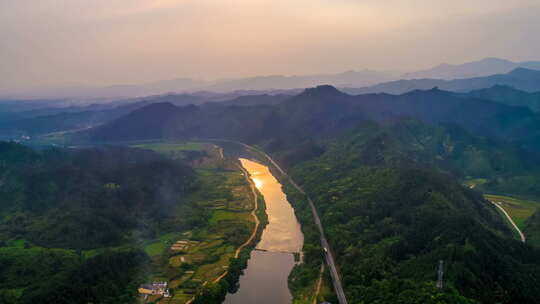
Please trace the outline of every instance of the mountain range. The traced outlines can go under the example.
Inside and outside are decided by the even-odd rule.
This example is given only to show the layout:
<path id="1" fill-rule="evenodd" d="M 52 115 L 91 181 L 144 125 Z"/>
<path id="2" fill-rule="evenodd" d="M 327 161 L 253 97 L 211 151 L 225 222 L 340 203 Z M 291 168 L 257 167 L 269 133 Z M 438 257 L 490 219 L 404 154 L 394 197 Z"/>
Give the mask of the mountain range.
<path id="1" fill-rule="evenodd" d="M 126 236 L 138 238 L 147 233 L 153 240 L 164 227 L 194 231 L 191 219 L 208 213 L 188 204 L 180 204 L 183 213 L 177 218 L 167 218 L 166 214 L 180 214 L 160 205 L 164 196 L 183 199 L 167 206 L 176 208 L 192 190 L 211 194 L 212 188 L 181 160 L 167 159 L 143 148 L 112 147 L 133 140 L 198 140 L 227 139 L 252 144 L 271 155 L 309 195 L 309 200 L 289 183 L 283 183 L 283 189 L 295 209 L 305 237 L 304 262 L 296 266 L 289 278 L 292 292 L 314 285 L 319 275 L 324 249 L 334 252 L 348 299 L 352 303 L 536 303 L 540 293 L 539 213 L 524 222 L 526 244 L 514 239 L 512 229 L 494 206 L 478 192 L 537 198 L 540 194 L 540 127 L 539 94 L 536 90 L 539 71 L 518 68 L 509 73 L 458 81 L 439 80 L 443 85 L 454 84 L 453 91 L 433 87 L 423 90 L 415 89 L 402 94 L 374 93 L 351 95 L 331 85 L 322 85 L 300 91 L 282 91 L 278 94 L 221 94 L 212 93 L 159 95 L 110 106 L 97 105 L 60 109 L 39 109 L 23 107 L 19 113 L 10 105 L 6 118 L 18 114 L 22 118 L 0 123 L 0 127 L 10 127 L 40 134 L 46 131 L 73 128 L 91 122 L 93 127 L 82 131 L 53 135 L 65 144 L 106 144 L 94 149 L 64 149 L 59 147 L 37 153 L 15 143 L 0 144 L 0 159 L 8 170 L 1 177 L 5 212 L 17 211 L 17 216 L 7 217 L 0 232 L 11 238 L 48 248 L 67 248 L 76 262 L 85 257 L 72 250 L 101 248 L 118 244 Z M 29 255 L 21 264 L 19 255 L 8 258 L 4 255 L 4 285 L 12 289 L 24 286 L 23 303 L 55 302 L 61 295 L 73 293 L 75 298 L 89 286 L 96 286 L 96 295 L 103 296 L 102 286 L 114 284 L 111 294 L 137 286 L 116 277 L 133 278 L 132 267 L 111 268 L 108 263 L 93 263 L 79 271 L 54 277 L 53 286 L 45 278 L 58 271 L 56 263 L 36 279 L 30 270 L 44 268 Z M 317 209 L 329 241 L 321 246 L 319 230 L 313 222 L 312 207 Z M 435 287 L 436 267 L 443 260 L 445 289 Z M 103 259 L 113 265 L 137 265 L 130 258 L 119 255 L 118 260 Z M 226 147 L 217 165 L 225 164 L 229 155 Z M 141 217 L 152 229 L 139 232 Z M 483 180 L 482 184 L 472 187 L 463 185 L 472 180 Z M 30 273 L 33 280 L 17 280 L 21 273 Z M 18 253 L 27 248 L 6 249 Z M 201 303 L 208 302 L 204 290 Z M 79 277 L 100 279 L 81 281 Z"/>
<path id="2" fill-rule="evenodd" d="M 523 68 L 517 68 L 507 73 L 480 77 L 448 80 L 440 79 L 403 79 L 379 84 L 372 86 L 360 88 L 345 88 L 344 91 L 351 94 L 385 93 L 396 94 L 400 94 L 408 92 L 412 90 L 425 90 L 437 87 L 443 90 L 459 92 L 466 92 L 491 87 L 495 85 L 501 85 L 510 86 L 517 89 L 529 92 L 533 92 L 540 91 L 540 70 L 527 69 Z"/>
<path id="3" fill-rule="evenodd" d="M 314 86 L 324 83 L 328 83 L 342 87 L 358 87 L 372 85 L 382 82 L 397 79 L 392 73 L 367 70 L 351 71 L 334 74 L 326 74 L 291 76 L 277 75 L 262 76 L 234 79 L 228 79 L 209 81 L 184 78 L 129 85 L 118 85 L 102 87 L 92 86 L 76 86 L 61 88 L 42 89 L 23 92 L 0 92 L 0 96 L 4 95 L 10 98 L 65 98 L 130 97 L 147 96 L 168 93 L 193 92 L 227 92 L 256 90 L 257 91 L 274 91 L 296 89 Z"/>
<path id="4" fill-rule="evenodd" d="M 505 74 L 517 69 L 540 70 L 540 61 L 514 62 L 497 58 L 486 58 L 481 60 L 456 65 L 442 64 L 427 70 L 404 73 L 389 71 L 363 70 L 329 74 L 296 75 L 292 76 L 276 75 L 257 76 L 237 79 L 203 80 L 188 78 L 181 78 L 137 84 L 115 85 L 102 87 L 98 86 L 73 86 L 57 88 L 36 89 L 14 92 L 0 92 L 0 96 L 7 98 L 87 98 L 136 97 L 169 93 L 193 92 L 227 92 L 256 90 L 265 93 L 272 91 L 300 89 L 324 84 L 328 84 L 342 88 L 351 88 L 349 92 L 375 92 L 402 93 L 413 88 L 420 89 L 427 89 L 436 85 L 448 90 L 464 91 L 471 88 L 464 85 L 447 83 L 443 80 L 464 79 L 475 78 L 473 89 L 488 87 L 492 85 L 484 86 L 480 79 L 487 76 L 497 74 Z M 523 90 L 527 88 L 515 87 Z"/>
<path id="5" fill-rule="evenodd" d="M 496 74 L 502 74 L 507 73 L 517 68 L 525 68 L 529 69 L 540 70 L 540 61 L 535 61 L 515 62 L 498 58 L 483 58 L 485 59 L 459 64 L 442 64 L 432 68 L 403 74 L 401 78 L 408 79 L 423 79 L 427 78 L 451 80 L 452 79 L 469 78 L 486 76 Z"/>
<path id="6" fill-rule="evenodd" d="M 210 128 L 223 136 L 234 137 L 241 134 L 245 135 L 251 130 L 254 137 L 259 132 L 264 135 L 278 134 L 280 128 L 284 134 L 295 133 L 311 136 L 322 130 L 346 128 L 361 120 L 389 121 L 405 117 L 413 117 L 429 122 L 446 122 L 458 123 L 490 136 L 505 137 L 513 136 L 517 139 L 523 136 L 516 130 L 521 130 L 527 135 L 534 133 L 536 116 L 540 109 L 540 93 L 522 91 L 506 85 L 494 85 L 494 86 L 465 93 L 445 91 L 440 89 L 417 90 L 398 95 L 384 94 L 364 94 L 355 96 L 347 94 L 331 86 L 321 86 L 298 93 L 292 89 L 285 94 L 269 95 L 256 92 L 252 95 L 224 94 L 208 93 L 204 95 L 174 94 L 124 100 L 121 104 L 103 105 L 92 105 L 85 107 L 51 108 L 18 111 L 12 110 L 0 114 L 3 119 L 0 123 L 0 134 L 7 138 L 15 138 L 21 135 L 36 135 L 53 132 L 81 129 L 108 123 L 118 119 L 124 119 L 127 125 L 135 125 L 137 119 L 126 119 L 136 110 L 140 109 L 143 117 L 148 116 L 145 112 L 146 106 L 157 107 L 161 104 L 171 104 L 170 111 L 164 111 L 162 118 L 158 113 L 154 119 L 160 120 L 155 128 L 166 122 L 165 117 L 189 108 L 196 109 L 191 116 L 183 118 L 183 128 L 195 128 L 193 136 L 211 136 Z M 145 129 L 143 124 L 142 132 L 132 132 L 132 137 L 142 137 L 153 128 Z M 120 124 L 104 137 L 115 136 L 124 126 Z M 171 117 L 176 122 L 166 127 L 175 129 L 180 121 Z M 177 130 L 166 134 L 188 134 Z M 305 130 L 319 125 L 321 130 Z M 504 125 L 506 129 L 501 129 L 503 119 L 509 119 Z M 485 121 L 479 122 L 480 117 L 486 117 Z M 277 119 L 280 123 L 272 123 L 272 119 Z M 253 124 L 246 128 L 248 121 Z M 290 131 L 285 131 L 286 127 L 291 127 Z M 192 103 L 195 107 L 186 107 Z M 532 76 L 539 74 L 533 71 Z M 144 118 L 141 122 L 149 120 Z"/>
<path id="7" fill-rule="evenodd" d="M 125 116 L 96 128 L 89 130 L 86 134 L 91 140 L 125 140 L 130 139 L 214 137 L 235 139 L 247 142 L 258 142 L 271 141 L 277 145 L 297 144 L 299 139 L 305 140 L 330 136 L 352 127 L 363 121 L 375 121 L 383 123 L 391 123 L 408 117 L 432 124 L 456 124 L 477 135 L 493 137 L 534 149 L 540 148 L 537 142 L 540 137 L 540 116 L 529 108 L 511 106 L 501 103 L 458 94 L 438 89 L 412 91 L 402 95 L 379 94 L 349 95 L 331 86 L 317 86 L 274 105 L 269 104 L 244 106 L 221 104 L 192 105 L 179 107 L 169 103 L 155 103 L 138 109 Z"/>

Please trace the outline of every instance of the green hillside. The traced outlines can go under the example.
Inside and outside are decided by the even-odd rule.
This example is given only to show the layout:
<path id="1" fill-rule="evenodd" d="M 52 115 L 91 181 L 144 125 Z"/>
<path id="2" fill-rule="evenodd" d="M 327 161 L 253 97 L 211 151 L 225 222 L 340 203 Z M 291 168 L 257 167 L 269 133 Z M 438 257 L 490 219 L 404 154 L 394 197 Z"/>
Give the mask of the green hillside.
<path id="1" fill-rule="evenodd" d="M 347 295 L 351 303 L 464 303 L 477 301 L 481 303 L 536 303 L 539 293 L 540 252 L 513 239 L 512 232 L 491 204 L 484 200 L 481 194 L 463 187 L 453 175 L 440 170 L 447 168 L 466 171 L 495 172 L 502 160 L 484 155 L 481 162 L 467 160 L 467 149 L 459 149 L 459 141 L 453 141 L 446 130 L 443 136 L 434 136 L 436 128 L 421 128 L 412 133 L 418 138 L 407 137 L 407 128 L 401 127 L 402 132 L 373 125 L 369 125 L 338 140 L 329 142 L 325 153 L 308 161 L 298 163 L 292 167 L 292 177 L 301 183 L 317 205 L 341 270 Z M 435 288 L 439 259 L 445 262 L 445 288 L 441 290 Z"/>

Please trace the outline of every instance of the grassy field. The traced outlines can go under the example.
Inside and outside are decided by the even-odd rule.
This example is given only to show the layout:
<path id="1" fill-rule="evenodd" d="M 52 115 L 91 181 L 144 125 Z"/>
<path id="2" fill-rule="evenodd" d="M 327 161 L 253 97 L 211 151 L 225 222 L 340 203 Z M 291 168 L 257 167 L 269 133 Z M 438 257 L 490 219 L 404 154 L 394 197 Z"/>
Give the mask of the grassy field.
<path id="1" fill-rule="evenodd" d="M 25 246 L 26 241 L 23 239 L 18 239 L 16 240 L 8 241 L 8 244 L 7 244 L 9 247 L 24 248 Z"/>
<path id="2" fill-rule="evenodd" d="M 158 240 L 156 240 L 145 245 L 144 250 L 150 257 L 159 255 L 171 246 L 174 242 L 176 240 L 180 238 L 180 233 L 169 233 L 167 234 L 161 235 Z"/>
<path id="3" fill-rule="evenodd" d="M 533 201 L 514 198 L 512 197 L 496 195 L 489 195 L 487 194 L 483 196 L 488 200 L 501 203 L 501 207 L 509 214 L 512 219 L 520 229 L 525 229 L 525 222 L 540 206 L 538 202 Z"/>
<path id="4" fill-rule="evenodd" d="M 472 189 L 476 188 L 479 185 L 485 184 L 488 180 L 484 178 L 477 178 L 473 179 L 468 179 L 463 182 L 466 186 Z"/>
<path id="5" fill-rule="evenodd" d="M 133 145 L 132 147 L 147 149 L 162 153 L 168 153 L 180 151 L 200 151 L 205 150 L 205 145 L 201 143 L 189 142 L 184 143 L 153 143 L 141 144 Z"/>
<path id="6" fill-rule="evenodd" d="M 210 219 L 209 223 L 212 224 L 217 224 L 221 221 L 230 221 L 237 220 L 246 221 L 250 221 L 251 216 L 249 212 L 234 212 L 223 210 L 218 210 L 214 211 L 211 218 Z"/>
<path id="7" fill-rule="evenodd" d="M 207 144 L 191 142 L 179 143 L 170 143 L 159 142 L 155 143 L 147 143 L 131 145 L 131 147 L 152 150 L 159 153 L 166 155 L 174 159 L 183 159 L 188 158 L 189 153 L 207 153 L 211 151 L 211 146 Z"/>

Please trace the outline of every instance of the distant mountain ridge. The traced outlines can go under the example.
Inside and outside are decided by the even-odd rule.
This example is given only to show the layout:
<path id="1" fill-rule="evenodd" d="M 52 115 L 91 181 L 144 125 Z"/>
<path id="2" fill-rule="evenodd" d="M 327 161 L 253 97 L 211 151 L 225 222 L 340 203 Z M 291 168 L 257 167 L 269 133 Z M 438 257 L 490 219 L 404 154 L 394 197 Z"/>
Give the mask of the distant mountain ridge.
<path id="1" fill-rule="evenodd" d="M 303 88 L 315 86 L 325 83 L 338 87 L 355 86 L 368 83 L 375 84 L 384 81 L 395 79 L 395 77 L 389 73 L 364 69 L 360 71 L 350 71 L 334 74 L 319 74 L 313 75 L 291 76 L 276 75 L 266 76 L 261 76 L 231 80 L 227 80 L 206 86 L 204 90 L 216 91 L 220 92 L 225 91 L 229 91 L 241 89 L 256 90 L 291 89 Z"/>
<path id="2" fill-rule="evenodd" d="M 35 117 L 0 121 L 0 133 L 12 138 L 18 134 L 33 136 L 53 132 L 81 129 L 114 122 L 114 126 L 97 137 L 111 140 L 127 137 L 134 139 L 138 137 L 150 138 L 168 136 L 173 137 L 193 131 L 193 136 L 210 136 L 219 134 L 224 137 L 256 138 L 258 133 L 271 138 L 280 133 L 296 136 L 311 136 L 317 134 L 330 134 L 336 130 L 350 127 L 362 120 L 394 121 L 406 116 L 434 123 L 456 123 L 478 131 L 484 135 L 523 138 L 519 132 L 513 133 L 518 125 L 523 130 L 523 134 L 529 135 L 537 129 L 534 122 L 540 110 L 540 92 L 531 93 L 500 85 L 465 93 L 445 91 L 439 89 L 415 90 L 400 95 L 376 94 L 349 95 L 328 84 L 307 89 L 296 95 L 279 94 L 275 95 L 260 94 L 240 96 L 225 94 L 230 99 L 221 100 L 211 95 L 204 97 L 185 94 L 155 96 L 143 99 L 135 99 L 133 103 L 105 109 L 83 108 L 79 111 L 58 109 L 50 115 L 36 113 Z M 176 106 L 147 118 L 149 111 L 145 106 L 168 103 Z M 169 114 L 184 111 L 190 103 L 199 111 L 192 111 L 190 115 L 182 118 Z M 127 114 L 141 108 L 142 116 L 136 119 Z M 120 133 L 128 124 L 133 132 L 127 131 Z M 155 124 L 150 123 L 152 119 L 159 119 Z M 148 123 L 148 128 L 137 128 Z M 127 123 L 118 123 L 117 118 Z M 166 123 L 170 117 L 171 123 Z"/>
<path id="3" fill-rule="evenodd" d="M 84 86 L 36 90 L 9 94 L 3 93 L 11 98 L 23 97 L 28 98 L 43 98 L 47 97 L 62 98 L 69 98 L 73 97 L 82 98 L 111 97 L 136 97 L 168 93 L 197 92 L 201 91 L 218 92 L 227 92 L 256 90 L 261 91 L 288 90 L 301 89 L 327 83 L 340 87 L 362 87 L 396 79 L 395 74 L 364 69 L 359 71 L 349 71 L 333 74 L 296 75 L 292 76 L 276 75 L 261 76 L 233 79 L 229 79 L 210 81 L 199 80 L 188 78 L 182 78 L 130 85 L 118 85 L 102 87 L 94 86 Z"/>
<path id="4" fill-rule="evenodd" d="M 402 94 L 414 90 L 428 90 L 432 88 L 437 87 L 443 90 L 458 92 L 468 92 L 474 90 L 488 88 L 497 85 L 511 86 L 516 89 L 528 92 L 535 92 L 540 91 L 540 70 L 536 70 L 521 68 L 517 68 L 506 74 L 499 74 L 481 77 L 462 79 L 445 80 L 441 79 L 422 79 L 400 80 L 383 83 L 374 86 L 359 88 L 344 88 L 343 91 L 352 94 L 384 93 L 395 94 Z"/>
<path id="5" fill-rule="evenodd" d="M 105 123 L 121 117 L 135 110 L 151 104 L 160 103 L 169 103 L 179 106 L 183 106 L 191 104 L 200 105 L 206 103 L 243 106 L 253 105 L 278 104 L 294 95 L 279 94 L 273 95 L 264 94 L 244 95 L 252 92 L 247 92 L 223 93 L 201 92 L 195 95 L 183 94 L 171 94 L 151 96 L 140 98 L 126 99 L 105 104 L 93 104 L 88 106 L 54 107 L 44 103 L 41 109 L 38 105 L 39 101 L 33 102 L 21 101 L 21 105 L 17 106 L 17 101 L 0 102 L 0 138 L 9 139 L 16 139 L 23 135 L 33 136 L 47 133 L 87 128 Z M 34 109 L 30 107 L 39 107 Z"/>
<path id="6" fill-rule="evenodd" d="M 507 73 L 517 68 L 525 68 L 529 69 L 540 70 L 540 61 L 513 62 L 508 60 L 491 57 L 476 61 L 459 64 L 442 64 L 429 69 L 404 74 L 402 77 L 405 79 L 423 79 L 427 78 L 451 80 L 452 79 L 469 78 L 486 76 L 490 75 Z"/>
<path id="7" fill-rule="evenodd" d="M 75 86 L 56 88 L 25 90 L 18 92 L 0 91 L 0 97 L 15 99 L 20 98 L 103 98 L 136 97 L 174 93 L 181 93 L 212 92 L 217 93 L 254 90 L 262 94 L 290 90 L 297 91 L 307 87 L 312 87 L 323 84 L 328 84 L 341 88 L 361 88 L 382 86 L 391 81 L 404 87 L 400 90 L 386 90 L 390 93 L 402 93 L 414 88 L 421 89 L 429 89 L 429 86 L 436 86 L 438 82 L 442 88 L 452 90 L 443 86 L 445 80 L 467 79 L 485 77 L 492 75 L 505 74 L 517 69 L 540 70 L 540 61 L 513 62 L 508 60 L 496 58 L 486 58 L 481 60 L 456 65 L 442 64 L 427 70 L 411 72 L 403 74 L 393 71 L 382 71 L 365 69 L 354 71 L 354 70 L 337 73 L 298 75 L 265 75 L 233 79 L 203 80 L 188 78 L 180 78 L 136 84 L 101 86 Z M 412 85 L 409 81 L 413 81 Z"/>
<path id="8" fill-rule="evenodd" d="M 223 105 L 219 104 L 213 105 L 178 107 L 170 105 L 158 115 L 150 105 L 137 110 L 137 118 L 129 115 L 86 132 L 87 136 L 93 140 L 105 140 L 146 139 L 167 137 L 180 138 L 198 137 L 207 138 L 230 138 L 252 143 L 268 140 L 289 144 L 298 143 L 299 139 L 306 140 L 334 135 L 363 121 L 376 121 L 384 123 L 391 123 L 406 118 L 410 118 L 433 124 L 445 123 L 456 124 L 475 134 L 511 141 L 524 146 L 540 148 L 536 141 L 540 136 L 540 117 L 529 108 L 510 106 L 497 102 L 470 97 L 459 96 L 455 93 L 437 89 L 412 91 L 401 95 L 379 94 L 369 94 L 354 96 L 346 94 L 331 86 L 320 86 L 315 88 L 307 89 L 300 94 L 273 105 L 268 104 L 248 106 Z M 144 130 L 139 134 L 130 131 L 135 129 Z"/>

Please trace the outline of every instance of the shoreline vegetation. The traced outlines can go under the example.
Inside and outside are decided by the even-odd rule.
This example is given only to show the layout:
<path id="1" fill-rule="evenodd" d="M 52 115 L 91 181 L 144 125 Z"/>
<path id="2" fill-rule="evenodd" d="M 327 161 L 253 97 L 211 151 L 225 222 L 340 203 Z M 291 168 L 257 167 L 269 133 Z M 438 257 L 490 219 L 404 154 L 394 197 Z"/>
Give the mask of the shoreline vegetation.
<path id="1" fill-rule="evenodd" d="M 4 200 L 11 203 L 2 205 L 2 233 L 4 241 L 0 245 L 0 265 L 6 266 L 0 275 L 3 282 L 0 286 L 0 302 L 5 303 L 119 303 L 159 303 L 184 304 L 194 298 L 193 303 L 221 303 L 227 292 L 234 292 L 238 287 L 238 280 L 267 222 L 264 199 L 252 186 L 248 176 L 240 169 L 238 160 L 224 159 L 221 148 L 208 144 L 169 145 L 161 147 L 154 141 L 153 146 L 133 147 L 94 146 L 83 149 L 67 149 L 55 148 L 36 151 L 15 143 L 1 143 L 2 164 L 0 180 Z M 33 211 L 42 201 L 33 199 L 25 189 L 44 185 L 41 200 L 75 191 L 102 191 L 93 203 L 116 208 L 110 210 L 91 206 L 78 213 L 79 203 L 74 195 L 56 209 Z M 172 296 L 166 298 L 156 294 L 147 298 L 136 295 L 137 289 L 143 282 L 168 281 Z M 55 244 L 48 242 L 46 237 L 62 227 L 47 230 L 47 234 L 34 234 L 32 229 L 41 229 L 44 224 L 52 224 L 55 216 L 71 231 L 53 239 Z M 114 216 L 115 221 L 92 224 L 80 218 L 90 211 Z M 95 238 L 91 244 L 84 235 L 70 236 L 77 233 L 86 233 L 83 227 L 96 227 Z M 67 174 L 80 174 L 83 181 L 73 178 L 73 184 L 60 184 Z M 90 280 L 96 279 L 115 282 L 106 286 Z M 25 221 L 15 225 L 10 213 Z M 13 276 L 24 268 L 29 277 Z M 109 221 L 95 214 L 89 220 Z M 161 154 L 141 148 L 159 149 Z M 72 212 L 71 218 L 61 216 L 67 212 Z M 37 171 L 47 179 L 36 178 Z M 47 208 L 56 208 L 55 204 L 46 204 Z"/>
<path id="2" fill-rule="evenodd" d="M 251 150 L 258 155 L 258 159 L 264 164 L 269 167 L 271 172 L 278 180 L 282 186 L 288 200 L 292 206 L 301 225 L 304 236 L 304 246 L 302 249 L 303 262 L 299 264 L 295 265 L 289 276 L 288 282 L 289 288 L 293 297 L 293 304 L 307 304 L 327 302 L 334 303 L 339 303 L 334 290 L 328 267 L 324 267 L 325 263 L 323 255 L 323 250 L 320 243 L 320 234 L 313 217 L 306 195 L 300 192 L 291 183 L 285 172 L 266 156 L 266 154 L 260 147 L 241 144 L 246 148 Z M 322 266 L 323 271 L 320 270 Z"/>
<path id="3" fill-rule="evenodd" d="M 241 170 L 246 181 L 250 186 L 255 205 L 251 213 L 256 222 L 256 224 L 249 238 L 241 245 L 236 249 L 235 256 L 231 261 L 228 271 L 203 288 L 197 296 L 186 304 L 192 303 L 196 304 L 201 303 L 222 303 L 225 297 L 228 292 L 236 292 L 239 287 L 238 283 L 239 279 L 246 267 L 251 254 L 251 251 L 255 249 L 257 243 L 259 242 L 265 227 L 269 223 L 265 211 L 266 210 L 264 199 L 255 186 L 254 182 L 250 179 L 250 175 L 241 165 L 237 163 L 237 167 Z M 224 153 L 220 150 L 221 155 Z"/>
<path id="4" fill-rule="evenodd" d="M 288 281 L 289 289 L 293 298 L 293 304 L 311 304 L 317 302 L 325 302 L 337 303 L 337 299 L 335 295 L 332 282 L 327 267 L 324 267 L 324 271 L 320 271 L 322 265 L 324 265 L 323 251 L 320 242 L 320 236 L 319 231 L 315 224 L 311 210 L 305 194 L 300 193 L 290 182 L 284 172 L 271 161 L 260 147 L 248 145 L 239 142 L 216 140 L 216 142 L 228 142 L 242 147 L 249 151 L 258 162 L 267 166 L 282 186 L 283 190 L 287 197 L 287 199 L 293 208 L 296 216 L 301 225 L 302 232 L 304 235 L 304 245 L 302 249 L 302 263 L 296 264 L 289 275 Z"/>
<path id="5" fill-rule="evenodd" d="M 224 174 L 222 170 L 234 172 L 234 179 L 242 179 L 242 194 L 244 203 L 241 208 L 236 207 L 228 210 L 222 206 L 205 205 L 205 208 L 213 209 L 209 224 L 217 227 L 215 233 L 220 233 L 219 225 L 232 224 L 236 221 L 240 224 L 245 221 L 249 222 L 250 229 L 244 240 L 228 254 L 229 260 L 216 264 L 224 269 L 214 277 L 210 277 L 204 281 L 197 281 L 199 286 L 186 291 L 183 287 L 191 287 L 186 280 L 179 285 L 174 284 L 174 289 L 170 298 L 157 297 L 149 298 L 147 302 L 164 303 L 222 303 L 228 291 L 233 292 L 238 289 L 238 280 L 246 266 L 251 252 L 255 247 L 267 222 L 264 200 L 255 187 L 248 174 L 238 160 L 224 158 L 220 147 L 203 143 L 188 143 L 184 146 L 180 143 L 161 143 L 154 142 L 145 144 L 136 144 L 137 148 L 152 148 L 173 158 L 188 157 L 193 148 L 205 149 L 211 161 L 202 161 L 192 160 L 192 164 L 200 168 L 195 170 L 206 170 L 204 176 L 209 179 L 211 175 L 219 175 Z M 186 272 L 190 271 L 195 273 L 192 280 L 202 267 L 206 270 L 209 266 L 204 264 L 192 268 Z M 250 201 L 249 209 L 245 203 L 247 197 Z M 233 192 L 240 189 L 234 187 Z M 154 277 L 157 281 L 160 277 Z M 244 216 L 249 213 L 249 217 Z M 225 257 L 220 257 L 221 261 Z"/>

